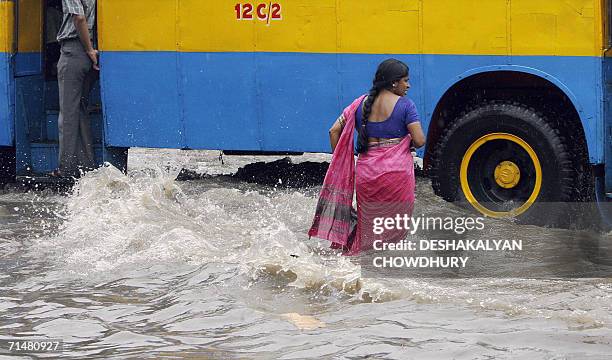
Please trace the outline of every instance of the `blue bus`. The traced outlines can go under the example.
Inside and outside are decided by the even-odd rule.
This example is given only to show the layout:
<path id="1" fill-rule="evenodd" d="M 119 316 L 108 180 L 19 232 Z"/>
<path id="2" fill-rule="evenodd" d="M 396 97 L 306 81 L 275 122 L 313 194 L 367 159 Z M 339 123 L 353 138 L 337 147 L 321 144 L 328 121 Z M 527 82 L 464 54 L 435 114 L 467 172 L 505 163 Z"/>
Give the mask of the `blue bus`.
<path id="1" fill-rule="evenodd" d="M 389 0 L 382 2 L 362 0 L 189 1 L 169 0 L 98 0 L 97 32 L 101 57 L 101 80 L 94 92 L 93 119 L 98 163 L 109 162 L 125 170 L 129 147 L 211 149 L 260 153 L 279 152 L 328 152 L 327 130 L 343 107 L 368 88 L 377 63 L 392 56 L 410 64 L 412 89 L 409 96 L 416 102 L 427 137 L 427 146 L 419 150 L 436 193 L 448 201 L 464 201 L 483 214 L 494 217 L 534 215 L 539 203 L 607 201 L 612 197 L 612 84 L 610 0 L 486 0 Z M 0 0 L 0 164 L 4 177 L 41 175 L 57 167 L 57 127 L 58 107 L 57 80 L 50 65 L 58 51 L 47 43 L 48 3 L 42 0 Z"/>

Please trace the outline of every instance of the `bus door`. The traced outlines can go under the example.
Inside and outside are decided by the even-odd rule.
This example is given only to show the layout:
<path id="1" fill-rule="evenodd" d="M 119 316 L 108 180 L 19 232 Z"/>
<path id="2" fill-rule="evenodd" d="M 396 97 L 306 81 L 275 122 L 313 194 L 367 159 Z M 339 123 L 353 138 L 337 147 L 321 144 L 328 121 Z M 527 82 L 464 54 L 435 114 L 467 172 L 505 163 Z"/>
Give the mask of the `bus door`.
<path id="1" fill-rule="evenodd" d="M 14 178 L 15 172 L 14 122 L 12 112 L 12 88 L 11 59 L 14 52 L 14 1 L 0 1 L 0 183 L 9 182 Z"/>
<path id="2" fill-rule="evenodd" d="M 14 22 L 16 51 L 13 56 L 14 100 L 15 143 L 17 156 L 17 174 L 25 174 L 33 170 L 32 155 L 36 152 L 30 144 L 40 142 L 44 136 L 43 122 L 45 117 L 44 106 L 44 85 L 43 62 L 43 11 L 44 1 L 36 0 L 14 0 Z"/>
<path id="3" fill-rule="evenodd" d="M 605 165 L 605 185 L 598 184 L 600 188 L 605 186 L 605 191 L 607 200 L 612 201 L 612 0 L 605 0 L 604 27 L 604 52 L 603 56 L 604 96 L 604 130 L 603 143 L 605 151 L 604 155 Z"/>
<path id="4" fill-rule="evenodd" d="M 61 25 L 63 14 L 61 0 L 15 0 L 15 22 L 16 50 L 13 61 L 13 68 L 15 87 L 15 138 L 17 158 L 17 176 L 23 175 L 34 176 L 48 173 L 58 167 L 59 137 L 58 127 L 59 111 L 59 94 L 57 74 L 57 66 L 60 56 L 60 45 L 57 41 L 57 34 Z M 103 155 L 102 146 L 102 120 L 99 84 L 95 84 L 90 97 L 89 110 L 94 140 L 94 150 L 96 157 L 96 163 L 101 164 Z"/>

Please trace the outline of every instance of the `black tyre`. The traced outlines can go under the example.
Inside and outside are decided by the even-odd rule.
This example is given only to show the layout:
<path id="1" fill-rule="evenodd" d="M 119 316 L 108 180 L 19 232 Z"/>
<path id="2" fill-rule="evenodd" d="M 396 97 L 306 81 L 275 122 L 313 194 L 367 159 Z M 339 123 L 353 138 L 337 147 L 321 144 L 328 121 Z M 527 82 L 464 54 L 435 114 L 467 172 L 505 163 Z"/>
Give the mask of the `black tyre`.
<path id="1" fill-rule="evenodd" d="M 482 214 L 493 217 L 516 217 L 535 224 L 557 225 L 557 221 L 564 221 L 560 204 L 571 200 L 575 182 L 579 181 L 564 140 L 559 131 L 551 126 L 543 116 L 532 109 L 521 104 L 505 102 L 488 102 L 461 114 L 442 135 L 434 151 L 431 173 L 434 192 L 448 201 L 468 203 Z"/>

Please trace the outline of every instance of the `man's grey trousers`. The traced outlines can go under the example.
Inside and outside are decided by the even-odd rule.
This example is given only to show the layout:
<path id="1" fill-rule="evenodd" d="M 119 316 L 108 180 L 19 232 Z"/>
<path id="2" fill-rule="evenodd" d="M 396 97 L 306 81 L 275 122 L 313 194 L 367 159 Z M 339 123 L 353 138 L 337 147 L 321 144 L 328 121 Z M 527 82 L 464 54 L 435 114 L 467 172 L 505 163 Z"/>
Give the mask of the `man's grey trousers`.
<path id="1" fill-rule="evenodd" d="M 90 120 L 88 116 L 87 108 L 92 87 L 100 73 L 92 68 L 92 63 L 79 39 L 61 41 L 61 54 L 58 64 L 58 75 L 60 110 L 59 121 L 59 170 L 65 176 L 78 176 L 81 170 L 86 171 L 95 168 L 93 145 L 93 139 Z"/>

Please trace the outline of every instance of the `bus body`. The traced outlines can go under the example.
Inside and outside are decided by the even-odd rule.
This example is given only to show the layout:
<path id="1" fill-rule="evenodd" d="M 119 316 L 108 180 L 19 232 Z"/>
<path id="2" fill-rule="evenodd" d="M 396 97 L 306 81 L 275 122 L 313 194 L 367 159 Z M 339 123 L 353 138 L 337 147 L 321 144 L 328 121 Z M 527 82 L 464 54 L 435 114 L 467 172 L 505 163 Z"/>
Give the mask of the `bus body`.
<path id="1" fill-rule="evenodd" d="M 608 0 L 383 0 L 276 0 L 271 2 L 239 0 L 98 0 L 98 39 L 101 52 L 100 113 L 95 115 L 98 160 L 125 166 L 126 148 L 139 147 L 230 150 L 264 152 L 329 152 L 327 130 L 344 106 L 369 89 L 377 63 L 392 56 L 410 65 L 410 96 L 416 104 L 427 136 L 427 146 L 419 151 L 432 175 L 435 192 L 451 201 L 463 196 L 479 210 L 493 216 L 505 213 L 497 207 L 488 208 L 485 202 L 585 201 L 593 191 L 603 198 L 612 191 L 612 64 L 606 54 L 610 41 Z M 43 42 L 44 0 L 0 1 L 0 145 L 16 153 L 16 174 L 40 173 L 56 167 L 57 139 L 57 82 L 44 74 L 45 50 Z M 516 153 L 515 157 L 489 157 L 487 153 Z M 506 213 L 518 216 L 530 207 L 518 207 Z M 563 196 L 555 196 L 554 187 L 562 187 Z M 519 126 L 513 131 L 513 118 Z"/>
<path id="2" fill-rule="evenodd" d="M 11 64 L 11 56 L 13 41 L 13 6 L 12 2 L 0 1 L 0 94 L 0 146 L 13 146 L 14 142 L 13 140 L 14 132 L 13 128 L 14 124 L 11 108 L 12 99 L 11 95 L 12 91 L 12 74 L 10 66 Z"/>

